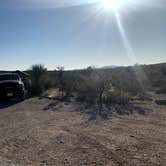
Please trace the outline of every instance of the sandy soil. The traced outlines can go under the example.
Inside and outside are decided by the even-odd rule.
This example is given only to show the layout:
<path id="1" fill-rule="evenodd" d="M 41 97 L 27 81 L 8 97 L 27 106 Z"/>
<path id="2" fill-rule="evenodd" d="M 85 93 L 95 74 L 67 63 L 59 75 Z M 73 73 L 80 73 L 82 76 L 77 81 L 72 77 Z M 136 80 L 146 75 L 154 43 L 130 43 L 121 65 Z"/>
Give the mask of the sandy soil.
<path id="1" fill-rule="evenodd" d="M 147 114 L 143 115 L 136 114 L 121 116 L 117 115 L 107 120 L 98 119 L 98 120 L 89 121 L 89 115 L 82 112 L 78 112 L 76 108 L 76 104 L 72 102 L 66 103 L 53 102 L 52 100 L 41 98 L 32 98 L 20 103 L 0 103 L 0 166 L 11 166 L 12 164 L 16 166 L 22 166 L 26 165 L 33 166 L 85 166 L 112 166 L 116 165 L 123 166 L 134 165 L 149 166 L 166 165 L 166 106 L 162 106 L 156 105 L 154 101 L 135 102 L 135 104 L 145 108 Z M 153 95 L 154 99 L 161 97 L 159 96 Z M 161 96 L 165 99 L 166 96 Z"/>

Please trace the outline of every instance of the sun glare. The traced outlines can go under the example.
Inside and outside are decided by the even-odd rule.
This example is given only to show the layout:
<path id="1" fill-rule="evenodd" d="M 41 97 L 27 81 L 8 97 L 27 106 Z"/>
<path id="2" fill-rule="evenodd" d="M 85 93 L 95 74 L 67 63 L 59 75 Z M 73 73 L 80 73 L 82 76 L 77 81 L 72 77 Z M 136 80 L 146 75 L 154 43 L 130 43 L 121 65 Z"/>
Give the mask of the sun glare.
<path id="1" fill-rule="evenodd" d="M 102 6 L 105 11 L 114 10 L 116 10 L 120 8 L 124 5 L 124 0 L 101 0 L 101 2 Z"/>

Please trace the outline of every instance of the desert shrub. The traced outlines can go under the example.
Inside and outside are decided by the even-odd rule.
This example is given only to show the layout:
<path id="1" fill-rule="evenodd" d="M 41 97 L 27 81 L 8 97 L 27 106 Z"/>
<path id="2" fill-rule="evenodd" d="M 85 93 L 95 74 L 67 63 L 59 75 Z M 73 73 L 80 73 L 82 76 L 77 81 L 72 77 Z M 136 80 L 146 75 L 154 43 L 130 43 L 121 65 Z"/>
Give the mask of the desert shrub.
<path id="1" fill-rule="evenodd" d="M 111 81 L 113 85 L 114 86 L 119 90 L 125 92 L 131 93 L 131 94 L 135 95 L 139 93 L 143 93 L 145 90 L 145 89 L 142 85 L 144 84 L 140 82 L 140 79 L 139 81 L 135 72 L 132 68 L 119 68 L 121 69 L 116 69 L 114 70 L 110 73 Z"/>
<path id="2" fill-rule="evenodd" d="M 96 85 L 97 87 L 95 80 L 91 77 L 83 77 L 79 79 L 82 80 L 78 82 L 80 83 L 77 83 L 77 90 L 76 90 L 77 92 L 79 101 L 85 101 L 92 104 L 96 102 L 97 98 L 97 90 Z"/>
<path id="3" fill-rule="evenodd" d="M 166 85 L 162 87 L 160 87 L 160 89 L 155 92 L 158 94 L 166 94 Z"/>
<path id="4" fill-rule="evenodd" d="M 163 75 L 166 76 L 166 65 L 162 67 L 161 70 Z"/>
<path id="5" fill-rule="evenodd" d="M 63 97 L 65 92 L 64 88 L 65 84 L 64 79 L 64 75 L 65 71 L 64 73 L 64 67 L 63 66 L 59 66 L 58 68 L 57 66 L 57 73 L 58 87 L 59 89 L 62 93 L 62 97 Z"/>
<path id="6" fill-rule="evenodd" d="M 125 92 L 115 89 L 116 90 L 107 92 L 104 98 L 104 103 L 108 104 L 107 105 L 115 103 L 116 104 L 122 104 L 124 105 L 129 104 L 130 98 L 129 94 Z"/>
<path id="7" fill-rule="evenodd" d="M 166 100 L 156 100 L 156 102 L 155 100 L 156 104 L 161 105 L 166 105 Z"/>
<path id="8" fill-rule="evenodd" d="M 65 96 L 72 96 L 73 94 L 74 92 L 75 94 L 76 88 L 77 80 L 76 76 L 70 73 L 65 72 L 62 78 L 63 92 L 64 90 Z"/>
<path id="9" fill-rule="evenodd" d="M 158 79 L 153 82 L 153 87 L 159 87 L 160 88 L 165 86 L 166 84 L 166 80 L 160 79 Z"/>
<path id="10" fill-rule="evenodd" d="M 67 97 L 69 97 L 73 95 L 76 91 L 76 85 L 78 84 L 79 80 L 79 76 L 74 73 L 75 72 L 66 71 L 65 72 L 64 67 L 57 67 L 57 70 L 53 73 L 55 73 L 53 77 L 52 78 L 52 79 L 57 81 L 55 81 L 56 83 L 55 87 L 56 87 L 60 90 L 61 94 L 61 96 L 62 98 Z"/>
<path id="11" fill-rule="evenodd" d="M 98 71 L 94 69 L 93 68 L 93 73 L 91 70 L 90 73 L 87 75 L 81 76 L 79 83 L 77 86 L 77 92 L 79 101 L 80 100 L 85 101 L 91 104 L 96 104 L 98 105 L 98 109 L 99 113 L 101 112 L 103 104 L 104 93 L 110 88 L 110 80 L 105 73 L 101 72 L 102 71 Z M 90 68 L 86 69 L 89 70 L 89 69 Z M 88 74 L 88 71 L 87 72 Z"/>
<path id="12" fill-rule="evenodd" d="M 79 95 L 80 99 L 85 100 L 91 101 L 92 103 L 96 103 L 99 99 L 101 96 L 104 104 L 104 102 L 109 103 L 128 103 L 129 101 L 129 93 L 133 93 L 133 94 L 141 91 L 141 87 L 137 85 L 139 85 L 139 84 L 136 80 L 134 81 L 130 79 L 125 75 L 125 79 L 124 77 L 124 73 L 122 72 L 121 74 L 117 75 L 115 73 L 111 73 L 111 74 L 101 70 L 95 70 L 94 68 L 92 72 L 92 68 L 88 68 L 85 75 L 82 75 L 80 78 L 79 86 L 77 87 L 77 91 Z"/>
<path id="13" fill-rule="evenodd" d="M 165 94 L 166 92 L 166 79 L 158 79 L 157 81 L 156 79 L 153 85 L 156 90 L 157 88 L 156 93 L 159 94 Z"/>
<path id="14" fill-rule="evenodd" d="M 51 85 L 50 84 L 47 70 L 44 66 L 40 64 L 35 64 L 37 65 L 33 65 L 29 71 L 28 71 L 30 75 L 31 81 L 31 87 L 32 85 L 31 90 L 32 94 L 36 95 L 41 94 L 44 90 L 48 89 Z"/>

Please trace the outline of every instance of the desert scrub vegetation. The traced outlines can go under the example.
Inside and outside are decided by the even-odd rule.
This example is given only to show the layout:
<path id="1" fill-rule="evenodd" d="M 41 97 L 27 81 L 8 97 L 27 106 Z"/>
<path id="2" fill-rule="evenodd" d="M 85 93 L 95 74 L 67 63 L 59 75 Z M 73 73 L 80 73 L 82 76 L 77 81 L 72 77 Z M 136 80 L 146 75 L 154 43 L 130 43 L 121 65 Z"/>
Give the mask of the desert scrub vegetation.
<path id="1" fill-rule="evenodd" d="M 47 89 L 51 87 L 51 84 L 48 73 L 47 68 L 44 67 L 44 65 L 38 64 L 34 65 L 33 65 L 28 72 L 30 74 L 31 82 L 31 93 L 34 95 L 38 95 L 40 94 Z"/>
<path id="2" fill-rule="evenodd" d="M 157 67 L 153 66 L 137 65 L 129 67 L 118 67 L 114 69 L 98 69 L 93 67 L 89 67 L 83 70 L 78 70 L 68 71 L 64 70 L 64 67 L 58 67 L 53 71 L 48 71 L 43 65 L 37 64 L 39 65 L 33 65 L 29 71 L 28 71 L 31 77 L 32 83 L 32 94 L 39 95 L 44 91 L 50 88 L 54 88 L 59 89 L 61 96 L 62 97 L 57 99 L 70 101 L 71 97 L 77 101 L 81 103 L 95 108 L 96 114 L 101 115 L 104 111 L 106 107 L 112 108 L 113 105 L 116 105 L 116 108 L 120 110 L 126 109 L 130 107 L 130 111 L 133 108 L 130 101 L 135 96 L 145 96 L 148 89 L 153 90 L 153 86 L 154 87 L 165 92 L 165 65 Z M 156 77 L 158 81 L 154 79 Z"/>
<path id="3" fill-rule="evenodd" d="M 143 99 L 147 100 L 146 93 L 149 89 L 153 91 L 153 86 L 154 87 L 165 92 L 164 88 L 165 82 L 165 69 L 161 68 L 156 71 L 153 67 L 136 65 L 131 67 L 118 67 L 114 69 L 98 69 L 94 67 L 88 67 L 87 69 L 79 70 L 66 71 L 63 67 L 58 67 L 53 71 L 47 71 L 47 68 L 42 65 L 38 64 L 32 66 L 28 72 L 30 74 L 32 85 L 31 90 L 33 95 L 40 95 L 44 92 L 49 89 L 57 90 L 58 95 L 55 99 L 59 100 L 61 102 L 75 102 L 76 106 L 76 110 L 81 110 L 85 113 L 89 113 L 91 117 L 95 119 L 98 117 L 106 118 L 110 117 L 114 114 L 127 115 L 134 113 L 144 114 L 145 110 L 141 108 L 136 107 L 132 104 L 134 100 Z M 152 76 L 155 74 L 159 81 L 156 81 Z"/>
<path id="4" fill-rule="evenodd" d="M 166 94 L 166 82 L 165 85 L 160 88 L 155 92 L 158 94 Z"/>
<path id="5" fill-rule="evenodd" d="M 142 75 L 137 71 L 139 70 L 134 68 L 128 67 L 126 68 L 121 68 L 114 70 L 110 73 L 111 80 L 113 85 L 120 91 L 121 91 L 132 94 L 132 95 L 136 95 L 138 93 L 143 93 L 145 90 L 145 85 L 147 85 L 143 82 L 145 82 L 140 75 Z"/>
<path id="6" fill-rule="evenodd" d="M 115 104 L 128 105 L 129 103 L 129 94 L 121 90 L 119 90 L 115 87 L 112 84 L 111 78 L 108 74 L 101 70 L 98 70 L 94 68 L 87 68 L 82 75 L 79 76 L 79 82 L 76 87 L 77 99 L 78 101 L 87 103 L 90 107 L 94 107 L 95 105 L 96 114 L 99 115 L 103 115 L 103 114 L 105 107 L 111 104 Z"/>
<path id="7" fill-rule="evenodd" d="M 129 94 L 135 94 L 143 92 L 143 90 L 133 71 L 128 69 L 123 70 L 119 69 L 110 72 L 106 70 L 98 69 L 91 67 L 86 68 L 88 69 L 77 71 L 65 71 L 63 67 L 58 67 L 54 72 L 48 72 L 46 68 L 42 65 L 38 64 L 32 66 L 28 73 L 30 74 L 32 83 L 32 94 L 40 94 L 47 89 L 52 87 L 57 88 L 61 91 L 62 97 L 67 96 L 77 95 L 78 100 L 87 102 L 92 104 L 96 103 L 102 107 L 102 103 L 105 102 L 127 103 L 129 99 Z"/>

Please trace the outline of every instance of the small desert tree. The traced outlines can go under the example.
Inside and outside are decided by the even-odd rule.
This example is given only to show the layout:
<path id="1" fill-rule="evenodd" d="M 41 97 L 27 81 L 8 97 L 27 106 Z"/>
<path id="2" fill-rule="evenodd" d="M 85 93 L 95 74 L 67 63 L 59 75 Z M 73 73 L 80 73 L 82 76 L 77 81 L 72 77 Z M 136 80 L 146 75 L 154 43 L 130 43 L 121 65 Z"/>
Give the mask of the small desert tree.
<path id="1" fill-rule="evenodd" d="M 79 96 L 83 99 L 90 103 L 99 105 L 98 106 L 98 114 L 101 114 L 102 109 L 103 105 L 103 101 L 104 93 L 109 90 L 111 82 L 110 81 L 109 77 L 103 72 L 96 69 L 93 69 L 93 73 L 91 68 L 90 72 L 91 73 L 87 75 L 89 76 L 82 76 L 80 79 L 77 89 Z M 89 70 L 88 68 L 88 70 L 87 73 Z"/>
<path id="2" fill-rule="evenodd" d="M 30 77 L 31 77 L 32 87 L 32 94 L 36 95 L 40 94 L 45 90 L 48 80 L 48 76 L 47 69 L 43 66 L 45 65 L 37 64 L 35 65 L 33 65 L 29 71 Z"/>
<path id="3" fill-rule="evenodd" d="M 74 93 L 76 89 L 77 81 L 78 81 L 76 76 L 74 74 L 67 72 L 65 72 L 63 76 L 63 89 L 65 93 L 66 97 L 68 97 L 72 95 L 74 94 L 72 93 Z"/>
<path id="4" fill-rule="evenodd" d="M 101 71 L 97 73 L 96 84 L 97 88 L 96 86 L 97 89 L 98 97 L 99 114 L 101 114 L 102 109 L 103 105 L 103 100 L 104 94 L 108 92 L 110 90 L 111 86 L 111 81 L 107 75 Z"/>
<path id="5" fill-rule="evenodd" d="M 64 85 L 65 87 L 64 83 L 65 85 L 64 80 L 64 67 L 62 66 L 58 66 L 57 68 L 58 76 L 57 74 L 58 78 L 59 86 L 58 84 L 59 88 L 59 89 L 62 93 L 62 96 L 64 96 Z"/>

